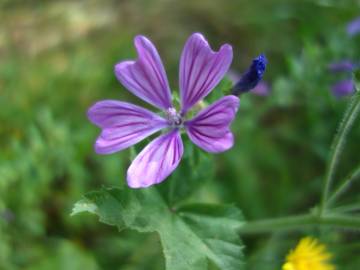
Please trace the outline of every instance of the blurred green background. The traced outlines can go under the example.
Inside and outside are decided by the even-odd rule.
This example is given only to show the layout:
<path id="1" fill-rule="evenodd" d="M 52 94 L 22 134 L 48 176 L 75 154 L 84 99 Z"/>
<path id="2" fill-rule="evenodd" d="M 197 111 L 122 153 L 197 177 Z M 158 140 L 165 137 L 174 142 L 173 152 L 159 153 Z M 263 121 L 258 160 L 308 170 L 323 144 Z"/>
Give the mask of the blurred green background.
<path id="1" fill-rule="evenodd" d="M 164 269 L 164 263 L 159 240 L 155 234 L 141 234 L 127 230 L 119 233 L 116 228 L 100 224 L 96 217 L 88 215 L 70 217 L 72 205 L 86 192 L 105 186 L 123 186 L 130 155 L 130 150 L 108 156 L 97 156 L 92 147 L 99 130 L 86 119 L 86 110 L 94 101 L 111 98 L 139 102 L 118 83 L 113 73 L 113 66 L 117 61 L 136 57 L 132 39 L 138 33 L 146 35 L 155 43 L 164 62 L 171 86 L 177 89 L 178 63 L 183 45 L 191 32 L 202 32 L 214 48 L 225 42 L 232 43 L 234 50 L 233 70 L 240 73 L 246 69 L 252 58 L 264 51 L 269 61 L 265 79 L 271 86 L 271 94 L 264 98 L 250 93 L 243 96 L 237 118 L 233 125 L 237 141 L 233 149 L 215 157 L 216 179 L 203 179 L 199 200 L 230 203 L 234 203 L 241 209 L 248 220 L 282 216 L 305 212 L 319 202 L 323 175 L 331 141 L 348 98 L 337 99 L 331 95 L 330 86 L 342 76 L 329 73 L 327 64 L 342 59 L 360 60 L 359 36 L 350 39 L 345 32 L 346 24 L 360 14 L 360 1 L 316 0 L 256 0 L 177 1 L 173 0 L 75 1 L 34 1 L 6 0 L 0 2 L 0 262 L 0 269 L 8 270 L 17 269 L 125 269 Z M 288 250 L 305 234 L 317 235 L 323 239 L 335 256 L 334 262 L 343 270 L 359 268 L 360 237 L 353 231 L 309 230 L 301 232 L 284 232 L 271 235 L 243 236 L 247 269 L 279 269 Z M 339 180 L 359 163 L 360 143 L 360 126 L 358 120 L 351 135 L 337 175 Z M 337 205 L 359 203 L 359 184 Z"/>

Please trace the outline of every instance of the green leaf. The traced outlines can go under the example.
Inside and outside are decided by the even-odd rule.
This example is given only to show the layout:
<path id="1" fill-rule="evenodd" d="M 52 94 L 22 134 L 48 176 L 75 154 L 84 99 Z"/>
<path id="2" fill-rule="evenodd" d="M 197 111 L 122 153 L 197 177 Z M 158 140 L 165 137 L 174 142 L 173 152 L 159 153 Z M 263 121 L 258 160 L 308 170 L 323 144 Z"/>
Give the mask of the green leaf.
<path id="1" fill-rule="evenodd" d="M 220 269 L 229 270 L 238 270 L 242 268 L 243 262 L 242 244 L 237 233 L 244 221 L 240 211 L 236 207 L 227 205 L 189 204 L 176 209 L 169 208 L 156 189 L 152 188 L 136 190 L 111 188 L 93 192 L 85 195 L 85 199 L 77 203 L 73 210 L 73 215 L 83 212 L 97 213 L 101 222 L 116 226 L 120 229 L 127 228 L 134 229 L 140 232 L 157 232 L 160 237 L 166 261 L 166 269 L 177 270 L 191 269 L 196 270 L 207 270 L 210 264 L 215 265 Z"/>

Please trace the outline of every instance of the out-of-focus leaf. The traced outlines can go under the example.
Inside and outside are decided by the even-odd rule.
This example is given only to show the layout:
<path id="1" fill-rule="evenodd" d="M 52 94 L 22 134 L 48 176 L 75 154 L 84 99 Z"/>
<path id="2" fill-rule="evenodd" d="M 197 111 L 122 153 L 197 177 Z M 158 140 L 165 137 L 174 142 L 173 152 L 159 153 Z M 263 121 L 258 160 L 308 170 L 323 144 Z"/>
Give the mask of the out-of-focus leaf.
<path id="1" fill-rule="evenodd" d="M 50 269 L 55 270 L 84 270 L 82 269 L 91 270 L 95 270 L 99 269 L 94 259 L 90 255 L 85 252 L 78 246 L 68 241 L 63 240 L 56 247 L 55 251 L 50 256 L 39 261 L 39 263 L 28 269 L 31 270 L 46 270 Z"/>
<path id="2" fill-rule="evenodd" d="M 229 270 L 240 270 L 243 265 L 242 245 L 237 233 L 243 222 L 243 218 L 240 211 L 234 206 L 199 204 L 185 205 L 177 209 L 172 209 L 168 206 L 155 188 L 135 190 L 111 188 L 93 192 L 85 195 L 85 199 L 76 204 L 72 214 L 87 212 L 96 213 L 99 217 L 101 222 L 116 226 L 120 229 L 127 228 L 134 229 L 140 232 L 157 232 L 160 237 L 166 261 L 166 269 L 177 270 L 191 269 L 196 270 L 204 270 L 208 269 L 209 262 L 220 269 Z"/>

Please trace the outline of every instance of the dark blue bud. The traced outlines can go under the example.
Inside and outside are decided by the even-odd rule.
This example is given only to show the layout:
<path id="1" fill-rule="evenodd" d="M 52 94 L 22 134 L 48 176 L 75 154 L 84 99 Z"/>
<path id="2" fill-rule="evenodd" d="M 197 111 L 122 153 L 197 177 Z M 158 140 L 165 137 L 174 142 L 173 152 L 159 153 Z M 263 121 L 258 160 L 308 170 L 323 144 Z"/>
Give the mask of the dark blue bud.
<path id="1" fill-rule="evenodd" d="M 247 92 L 256 87 L 256 86 L 262 79 L 266 68 L 267 62 L 267 60 L 264 54 L 260 54 L 259 56 L 254 59 L 253 60 L 251 65 L 245 73 L 241 76 L 240 80 L 236 83 L 232 89 L 232 94 L 237 96 L 243 93 Z"/>

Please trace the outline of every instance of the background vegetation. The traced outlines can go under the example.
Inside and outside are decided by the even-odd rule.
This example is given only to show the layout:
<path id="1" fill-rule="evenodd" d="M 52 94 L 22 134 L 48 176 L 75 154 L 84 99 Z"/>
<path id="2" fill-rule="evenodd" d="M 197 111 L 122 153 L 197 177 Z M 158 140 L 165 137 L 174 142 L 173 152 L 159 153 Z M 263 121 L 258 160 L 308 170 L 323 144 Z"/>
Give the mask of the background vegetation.
<path id="1" fill-rule="evenodd" d="M 318 204 L 331 141 L 349 98 L 334 98 L 329 87 L 345 75 L 329 73 L 328 64 L 343 59 L 360 60 L 360 36 L 348 37 L 345 30 L 346 24 L 360 14 L 359 1 L 315 0 L 311 1 L 259 0 L 174 1 L 169 0 L 79 1 L 32 1 L 6 0 L 0 2 L 0 244 L 0 269 L 123 269 L 164 269 L 164 261 L 158 236 L 152 233 L 142 234 L 129 230 L 119 231 L 115 228 L 99 223 L 96 217 L 89 215 L 70 216 L 73 205 L 86 192 L 106 186 L 122 186 L 130 158 L 130 150 L 108 156 L 97 156 L 92 147 L 99 130 L 86 119 L 86 109 L 97 100 L 111 98 L 139 102 L 118 83 L 113 73 L 113 66 L 117 61 L 136 57 L 131 39 L 140 32 L 151 38 L 159 50 L 167 70 L 171 86 L 176 90 L 179 58 L 185 39 L 193 32 L 202 32 L 215 48 L 226 41 L 234 46 L 233 70 L 240 73 L 246 69 L 252 58 L 262 52 L 267 55 L 269 63 L 265 78 L 271 87 L 271 93 L 264 98 L 250 93 L 242 96 L 241 107 L 233 127 L 236 137 L 236 145 L 231 150 L 214 158 L 211 166 L 215 171 L 213 178 L 199 174 L 198 201 L 233 203 L 241 209 L 245 218 L 251 220 L 301 213 Z M 355 232 L 331 229 L 321 230 L 312 228 L 294 232 L 283 231 L 272 234 L 241 236 L 245 246 L 246 269 L 279 269 L 288 250 L 305 234 L 317 236 L 328 245 L 335 257 L 334 261 L 342 270 L 359 268 L 360 237 Z M 351 134 L 336 179 L 343 179 L 360 161 L 360 124 L 357 120 Z M 359 206 L 359 183 L 339 201 L 337 206 L 348 205 Z"/>

